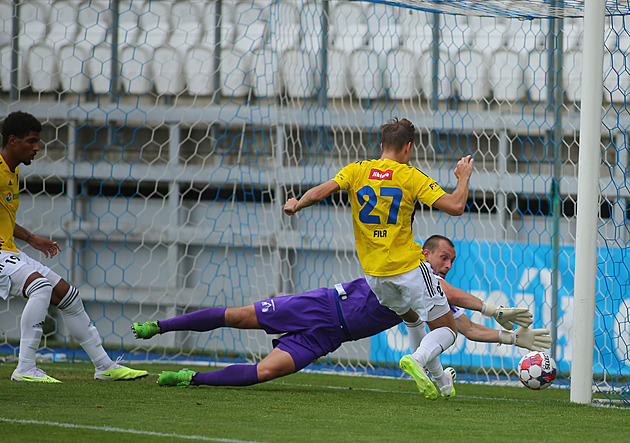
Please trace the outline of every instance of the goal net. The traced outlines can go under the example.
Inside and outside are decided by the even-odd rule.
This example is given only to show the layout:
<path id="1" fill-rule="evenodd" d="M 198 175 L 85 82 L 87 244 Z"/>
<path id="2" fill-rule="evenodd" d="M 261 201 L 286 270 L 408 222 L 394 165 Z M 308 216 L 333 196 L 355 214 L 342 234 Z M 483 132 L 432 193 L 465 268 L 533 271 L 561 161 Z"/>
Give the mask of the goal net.
<path id="1" fill-rule="evenodd" d="M 219 330 L 208 333 L 176 332 L 138 343 L 129 329 L 131 322 L 161 319 L 212 306 L 238 307 L 279 295 L 299 293 L 363 276 L 355 252 L 348 199 L 343 194 L 288 219 L 281 210 L 286 199 L 330 178 L 349 162 L 379 156 L 378 126 L 393 117 L 408 117 L 419 129 L 414 163 L 449 191 L 457 184 L 452 169 L 462 156 L 473 155 L 476 162 L 466 214 L 457 218 L 419 206 L 413 229 L 420 243 L 433 233 L 449 236 L 456 245 L 457 259 L 448 279 L 452 284 L 494 304 L 528 307 L 534 315 L 534 328 L 548 327 L 554 340 L 550 353 L 558 362 L 560 384 L 568 376 L 571 363 L 572 296 L 574 281 L 578 143 L 581 93 L 583 2 L 293 1 L 34 0 L 17 2 L 0 0 L 0 115 L 19 109 L 32 113 L 44 123 L 42 150 L 31 166 L 23 166 L 18 223 L 63 245 L 62 253 L 51 261 L 26 246 L 24 250 L 76 285 L 110 353 L 136 360 L 221 362 L 259 359 L 271 350 L 271 338 L 259 331 Z M 625 61 L 630 48 L 626 2 L 607 2 L 602 134 L 594 387 L 606 398 L 628 400 L 630 326 L 628 293 L 629 189 L 626 181 L 629 73 Z M 349 372 L 378 373 L 392 369 L 409 347 L 403 326 L 371 338 L 349 343 L 314 366 Z M 469 341 L 461 335 L 441 359 L 456 368 L 462 379 L 503 380 L 512 375 L 525 349 Z M 83 356 L 52 307 L 45 328 L 44 355 L 63 354 L 69 359 Z M 0 353 L 16 356 L 22 298 L 0 302 Z M 498 324 L 469 311 L 471 320 L 497 329 Z"/>

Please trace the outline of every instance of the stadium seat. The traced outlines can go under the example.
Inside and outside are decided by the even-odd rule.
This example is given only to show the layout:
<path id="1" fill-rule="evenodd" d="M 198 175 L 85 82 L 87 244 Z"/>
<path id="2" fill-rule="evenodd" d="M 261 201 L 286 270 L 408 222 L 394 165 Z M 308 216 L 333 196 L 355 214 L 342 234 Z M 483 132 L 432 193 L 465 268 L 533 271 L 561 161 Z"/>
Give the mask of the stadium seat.
<path id="1" fill-rule="evenodd" d="M 330 34 L 332 38 L 331 46 L 348 54 L 357 49 L 364 48 L 366 43 L 367 27 L 367 19 L 362 7 L 358 4 L 343 2 L 345 3 L 339 3 L 331 9 L 330 30 Z"/>
<path id="2" fill-rule="evenodd" d="M 517 52 L 504 47 L 497 50 L 493 53 L 489 65 L 489 80 L 493 98 L 499 101 L 519 101 L 523 99 L 527 92 L 523 78 L 523 74 L 527 61 Z"/>
<path id="3" fill-rule="evenodd" d="M 300 47 L 304 50 L 315 54 L 321 52 L 322 34 L 322 28 L 321 17 L 323 13 L 323 9 L 319 2 L 308 2 L 303 4 L 299 14 L 301 35 Z"/>
<path id="4" fill-rule="evenodd" d="M 170 32 L 170 23 L 169 19 L 170 9 L 170 2 L 166 1 L 155 2 L 156 1 L 145 2 L 139 10 L 139 30 L 137 38 L 137 45 L 146 47 L 146 49 L 152 51 L 160 47 L 166 43 Z"/>
<path id="5" fill-rule="evenodd" d="M 242 52 L 249 51 L 254 51 L 262 46 L 266 39 L 267 28 L 269 21 L 269 9 L 263 2 L 246 2 L 240 1 L 236 6 L 234 12 L 234 27 L 235 25 L 234 45 L 235 49 Z"/>
<path id="6" fill-rule="evenodd" d="M 0 0 L 0 48 L 7 44 L 11 43 L 12 29 L 13 4 L 12 0 Z"/>
<path id="7" fill-rule="evenodd" d="M 59 80 L 59 74 L 58 55 L 52 47 L 45 43 L 37 43 L 30 48 L 27 53 L 26 66 L 30 86 L 36 92 L 50 92 L 58 90 L 60 85 Z"/>
<path id="8" fill-rule="evenodd" d="M 150 62 L 150 71 L 153 76 L 152 83 L 156 92 L 160 95 L 178 95 L 184 91 L 185 87 L 184 64 L 184 54 L 180 51 L 168 45 L 164 45 L 154 50 L 152 58 Z"/>
<path id="9" fill-rule="evenodd" d="M 473 37 L 468 34 L 472 34 L 471 28 L 469 27 L 466 16 L 445 14 L 440 16 L 440 26 L 441 30 L 440 35 L 440 40 L 441 46 L 447 49 L 450 54 L 457 54 L 459 50 L 465 46 Z"/>
<path id="10" fill-rule="evenodd" d="M 216 31 L 216 1 L 210 1 L 204 5 L 202 13 L 202 22 L 204 33 L 201 38 L 200 46 L 201 46 L 214 52 L 216 41 L 215 33 Z M 233 16 L 230 10 L 222 12 L 220 23 L 221 37 L 221 48 L 229 48 L 233 46 L 234 42 L 234 27 Z"/>
<path id="11" fill-rule="evenodd" d="M 572 102 L 581 102 L 581 75 L 583 67 L 583 51 L 578 47 L 573 47 L 573 48 L 565 52 L 563 59 L 564 63 L 563 70 L 563 82 L 566 99 Z"/>
<path id="12" fill-rule="evenodd" d="M 367 32 L 366 39 L 369 47 L 378 54 L 383 54 L 400 46 L 400 32 L 397 20 L 400 8 L 387 5 L 375 3 L 366 7 L 365 13 L 367 17 Z"/>
<path id="13" fill-rule="evenodd" d="M 269 41 L 271 49 L 281 54 L 286 50 L 298 48 L 300 43 L 300 22 L 298 10 L 296 6 L 293 2 L 281 0 L 273 3 L 270 9 L 270 34 Z"/>
<path id="14" fill-rule="evenodd" d="M 142 6 L 138 0 L 124 0 L 119 3 L 119 11 L 117 33 L 118 31 L 118 43 L 125 46 L 131 45 L 132 46 L 136 45 L 139 37 L 139 18 L 143 5 Z"/>
<path id="15" fill-rule="evenodd" d="M 506 21 L 501 18 L 487 17 L 481 17 L 471 16 L 468 20 L 470 31 L 473 35 L 474 48 L 484 53 L 485 56 L 490 57 L 500 48 L 506 46 L 507 42 L 506 38 L 508 30 L 508 25 Z"/>
<path id="16" fill-rule="evenodd" d="M 603 69 L 604 93 L 603 99 L 608 103 L 619 103 L 626 104 L 628 96 L 630 92 L 630 74 L 626 67 L 626 55 L 617 48 L 613 48 L 612 52 L 604 51 L 604 65 Z"/>
<path id="17" fill-rule="evenodd" d="M 583 38 L 583 19 L 567 18 L 569 19 L 564 19 L 563 25 L 564 45 L 564 50 L 571 50 L 575 48 L 579 48 L 581 46 L 581 42 Z"/>
<path id="18" fill-rule="evenodd" d="M 282 89 L 282 79 L 279 70 L 279 60 L 278 53 L 265 46 L 253 52 L 254 62 L 253 81 L 254 94 L 258 97 L 273 97 L 278 95 Z"/>
<path id="19" fill-rule="evenodd" d="M 384 85 L 388 92 L 388 97 L 395 99 L 412 99 L 420 96 L 418 73 L 419 69 L 417 58 L 414 53 L 406 49 L 400 49 L 396 51 L 392 51 L 387 54 L 387 66 L 384 78 Z"/>
<path id="20" fill-rule="evenodd" d="M 432 29 L 431 25 L 427 19 L 427 13 L 423 11 L 409 10 L 402 11 L 399 17 L 399 22 L 401 30 L 401 45 L 408 50 L 419 56 L 423 53 L 430 47 L 433 40 Z"/>
<path id="21" fill-rule="evenodd" d="M 89 57 L 87 62 L 91 80 L 91 88 L 93 93 L 98 94 L 106 94 L 110 92 L 112 87 L 116 88 L 112 83 L 112 72 L 113 62 L 112 45 L 106 41 L 93 48 L 91 57 Z"/>
<path id="22" fill-rule="evenodd" d="M 151 89 L 151 80 L 152 76 L 151 69 L 151 60 L 154 52 L 144 46 L 135 46 L 127 45 L 119 51 L 119 60 L 121 68 L 120 85 L 123 94 L 142 95 L 148 93 Z"/>
<path id="23" fill-rule="evenodd" d="M 61 86 L 61 92 L 70 92 L 78 94 L 88 91 L 90 87 L 90 79 L 87 61 L 91 54 L 84 46 L 76 45 L 72 43 L 62 46 L 59 50 L 59 78 Z"/>
<path id="24" fill-rule="evenodd" d="M 528 60 L 525 66 L 524 73 L 524 81 L 529 93 L 530 100 L 536 102 L 547 102 L 549 95 L 549 89 L 547 85 L 547 73 L 549 69 L 549 54 L 545 47 L 544 35 L 541 35 L 538 40 L 537 48 L 529 52 L 527 56 Z"/>
<path id="25" fill-rule="evenodd" d="M 197 3 L 193 2 L 174 2 L 169 15 L 171 22 L 170 28 L 171 32 L 167 42 L 170 46 L 183 53 L 200 42 L 203 34 L 203 26 L 201 18 L 202 12 Z"/>
<path id="26" fill-rule="evenodd" d="M 10 44 L 7 44 L 0 48 L 0 84 L 3 91 L 7 92 L 11 90 L 11 78 L 12 56 L 12 48 Z M 21 52 L 18 55 L 18 79 L 17 88 L 22 89 L 26 88 L 28 84 L 28 79 L 26 73 L 24 57 Z"/>
<path id="27" fill-rule="evenodd" d="M 464 100 L 482 100 L 489 96 L 488 70 L 488 66 L 482 53 L 475 49 L 464 47 L 459 51 L 457 59 L 455 63 L 455 88 L 459 97 Z"/>
<path id="28" fill-rule="evenodd" d="M 318 63 L 316 54 L 298 49 L 290 49 L 281 54 L 280 59 L 280 68 L 286 93 L 290 97 L 302 98 L 311 97 L 315 94 L 320 86 L 320 78 L 317 72 Z"/>
<path id="29" fill-rule="evenodd" d="M 18 34 L 18 44 L 21 51 L 24 55 L 33 44 L 41 42 L 44 38 L 47 30 L 47 26 L 50 16 L 50 2 L 37 0 L 32 0 L 27 2 L 22 2 L 19 9 L 20 19 L 20 30 Z"/>
<path id="30" fill-rule="evenodd" d="M 91 0 L 79 4 L 77 14 L 78 31 L 75 40 L 77 44 L 85 45 L 88 47 L 95 47 L 106 41 L 108 37 L 108 33 L 113 27 L 113 13 L 109 6 L 108 0 Z"/>
<path id="31" fill-rule="evenodd" d="M 426 98 L 430 98 L 437 93 L 437 98 L 441 100 L 447 99 L 453 96 L 454 67 L 449 57 L 449 51 L 445 48 L 441 48 L 439 52 L 439 57 L 437 61 L 437 74 L 439 79 L 437 87 L 437 91 L 433 92 L 433 82 L 434 62 L 431 49 L 429 48 L 421 55 L 419 63 L 420 69 L 421 88 L 423 93 Z"/>
<path id="32" fill-rule="evenodd" d="M 351 82 L 355 96 L 359 99 L 375 99 L 384 95 L 385 91 L 383 81 L 383 73 L 385 69 L 387 60 L 385 54 L 380 55 L 372 50 L 360 49 L 355 51 L 350 55 L 349 68 Z"/>
<path id="33" fill-rule="evenodd" d="M 186 55 L 184 65 L 184 72 L 186 80 L 187 90 L 190 95 L 197 96 L 208 96 L 214 92 L 213 78 L 214 60 L 214 54 L 212 50 L 206 46 L 198 45 L 189 49 Z"/>
<path id="34" fill-rule="evenodd" d="M 76 35 L 78 31 L 78 26 L 77 17 L 79 4 L 75 1 L 71 0 L 57 0 L 52 4 L 48 29 L 44 42 L 56 51 L 67 44 L 76 42 Z"/>
<path id="35" fill-rule="evenodd" d="M 328 71 L 327 82 L 327 97 L 332 99 L 345 97 L 350 95 L 349 69 L 348 54 L 344 51 L 332 48 L 328 52 L 328 60 L 327 67 Z"/>
<path id="36" fill-rule="evenodd" d="M 247 97 L 252 92 L 253 80 L 253 74 L 252 70 L 253 66 L 253 58 L 251 52 L 241 52 L 235 49 L 222 51 L 220 65 L 221 93 L 224 97 L 237 98 Z"/>

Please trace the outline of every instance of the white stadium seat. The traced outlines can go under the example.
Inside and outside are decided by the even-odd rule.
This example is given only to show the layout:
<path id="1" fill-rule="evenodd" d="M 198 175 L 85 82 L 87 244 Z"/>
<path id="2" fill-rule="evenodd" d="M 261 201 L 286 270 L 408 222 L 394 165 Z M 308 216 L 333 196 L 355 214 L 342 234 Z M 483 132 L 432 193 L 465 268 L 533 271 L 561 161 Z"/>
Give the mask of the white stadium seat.
<path id="1" fill-rule="evenodd" d="M 345 97 L 350 95 L 349 64 L 348 54 L 344 51 L 338 50 L 333 48 L 328 51 L 328 62 L 327 66 L 328 70 L 327 85 L 327 97 L 332 99 Z"/>
<path id="2" fill-rule="evenodd" d="M 83 93 L 89 89 L 90 85 L 90 80 L 87 60 L 91 57 L 91 53 L 84 46 L 76 45 L 71 43 L 61 47 L 59 50 L 59 76 L 62 92 Z"/>
<path id="3" fill-rule="evenodd" d="M 258 97 L 273 97 L 278 95 L 282 89 L 282 79 L 279 68 L 279 57 L 277 52 L 272 50 L 268 47 L 263 47 L 253 53 L 254 58 L 253 81 L 254 94 Z"/>
<path id="4" fill-rule="evenodd" d="M 482 52 L 465 47 L 459 52 L 455 66 L 455 85 L 459 97 L 465 100 L 482 100 L 490 95 L 490 89 L 488 79 L 488 65 Z"/>
<path id="5" fill-rule="evenodd" d="M 178 95 L 183 92 L 185 88 L 184 63 L 184 55 L 178 50 L 168 45 L 164 45 L 155 50 L 150 63 L 150 67 L 153 77 L 152 82 L 155 89 L 159 95 Z"/>
<path id="6" fill-rule="evenodd" d="M 122 92 L 127 94 L 142 95 L 151 91 L 151 78 L 153 77 L 151 71 L 151 60 L 153 55 L 153 51 L 146 47 L 141 46 L 139 47 L 127 45 L 119 52 L 119 59 L 121 68 L 120 85 Z"/>
<path id="7" fill-rule="evenodd" d="M 281 55 L 280 62 L 280 67 L 286 93 L 290 97 L 303 98 L 312 97 L 317 91 L 320 86 L 320 77 L 316 75 L 318 63 L 317 59 L 317 55 L 310 51 L 303 51 L 299 49 L 291 49 L 286 51 Z"/>
<path id="8" fill-rule="evenodd" d="M 386 63 L 386 59 L 385 55 L 380 55 L 370 50 L 360 49 L 353 52 L 350 56 L 349 67 L 351 82 L 356 98 L 361 99 L 374 99 L 382 96 L 385 91 L 383 85 L 383 73 Z"/>
<path id="9" fill-rule="evenodd" d="M 523 71 L 527 63 L 521 55 L 515 51 L 507 48 L 500 48 L 493 53 L 489 65 L 492 67 L 489 71 L 489 79 L 490 85 L 494 99 L 501 101 L 519 101 L 525 98 L 527 91 L 523 77 Z"/>
<path id="10" fill-rule="evenodd" d="M 393 99 L 412 99 L 420 96 L 419 80 L 418 76 L 419 70 L 418 60 L 414 53 L 406 49 L 401 49 L 387 53 L 387 68 L 385 73 L 384 82 L 389 97 Z"/>
<path id="11" fill-rule="evenodd" d="M 290 49 L 298 48 L 300 43 L 300 22 L 298 9 L 294 2 L 281 0 L 272 4 L 270 10 L 270 34 L 269 41 L 271 49 L 280 53 Z"/>
<path id="12" fill-rule="evenodd" d="M 184 70 L 188 94 L 196 96 L 208 96 L 214 92 L 213 82 L 214 54 L 211 48 L 199 45 L 191 48 L 187 52 L 184 64 Z"/>

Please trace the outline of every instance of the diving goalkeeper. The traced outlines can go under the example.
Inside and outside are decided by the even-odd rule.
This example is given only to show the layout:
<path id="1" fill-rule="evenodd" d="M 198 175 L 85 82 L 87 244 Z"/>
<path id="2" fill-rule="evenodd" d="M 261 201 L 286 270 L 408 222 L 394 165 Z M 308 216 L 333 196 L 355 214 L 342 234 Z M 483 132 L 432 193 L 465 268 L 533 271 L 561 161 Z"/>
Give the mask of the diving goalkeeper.
<path id="1" fill-rule="evenodd" d="M 262 329 L 269 334 L 285 334 L 273 340 L 274 349 L 257 364 L 235 364 L 212 372 L 196 372 L 185 369 L 178 372 L 164 372 L 159 376 L 158 385 L 165 386 L 210 385 L 215 386 L 246 386 L 268 381 L 297 372 L 312 362 L 339 348 L 343 343 L 372 336 L 399 324 L 401 320 L 397 314 L 380 304 L 364 279 L 360 278 L 354 281 L 295 295 L 288 295 L 265 300 L 240 308 L 208 308 L 161 321 L 133 323 L 131 327 L 137 339 L 148 339 L 156 335 L 172 331 L 209 331 L 224 327 L 243 329 Z M 531 350 L 550 348 L 551 338 L 547 329 L 528 329 L 532 322 L 532 314 L 525 308 L 497 308 L 441 280 L 441 284 L 451 306 L 458 330 L 470 340 L 485 342 L 510 344 Z M 444 277 L 450 269 L 455 256 L 453 245 L 446 237 L 432 236 L 425 244 L 423 254 L 438 276 Z M 497 330 L 472 322 L 464 311 L 453 305 L 484 312 L 500 321 L 506 330 Z M 452 377 L 440 377 L 444 374 L 432 374 L 444 397 L 452 392 Z M 513 323 L 519 326 L 515 331 L 507 330 L 514 327 Z M 446 378 L 441 386 L 437 380 Z"/>

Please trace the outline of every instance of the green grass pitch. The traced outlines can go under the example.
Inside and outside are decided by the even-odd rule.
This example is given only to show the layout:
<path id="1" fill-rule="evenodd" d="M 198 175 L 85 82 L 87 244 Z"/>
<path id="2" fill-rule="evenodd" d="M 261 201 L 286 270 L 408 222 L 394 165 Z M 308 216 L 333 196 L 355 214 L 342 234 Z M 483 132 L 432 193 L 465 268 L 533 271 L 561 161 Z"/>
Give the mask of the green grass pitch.
<path id="1" fill-rule="evenodd" d="M 9 381 L 16 363 L 0 363 L 0 439 L 4 442 L 153 442 L 206 441 L 229 442 L 383 442 L 452 441 L 543 442 L 586 441 L 615 442 L 628 441 L 628 424 L 630 408 L 577 405 L 569 402 L 569 390 L 549 389 L 537 392 L 523 388 L 466 384 L 456 384 L 457 398 L 450 400 L 429 401 L 420 396 L 412 380 L 301 373 L 251 387 L 206 387 L 167 388 L 156 385 L 157 375 L 163 370 L 179 370 L 181 366 L 135 364 L 130 366 L 148 369 L 151 374 L 145 379 L 129 382 L 93 381 L 93 366 L 81 363 L 39 364 L 51 375 L 61 380 L 63 384 L 31 384 Z M 208 371 L 207 367 L 190 367 L 195 370 Z"/>

